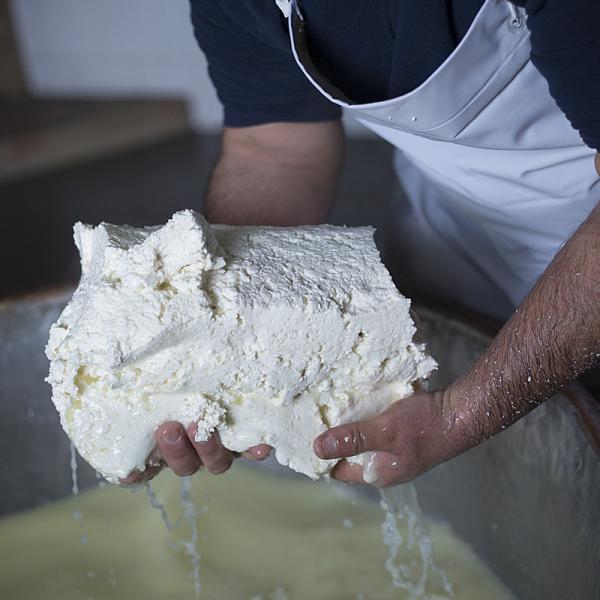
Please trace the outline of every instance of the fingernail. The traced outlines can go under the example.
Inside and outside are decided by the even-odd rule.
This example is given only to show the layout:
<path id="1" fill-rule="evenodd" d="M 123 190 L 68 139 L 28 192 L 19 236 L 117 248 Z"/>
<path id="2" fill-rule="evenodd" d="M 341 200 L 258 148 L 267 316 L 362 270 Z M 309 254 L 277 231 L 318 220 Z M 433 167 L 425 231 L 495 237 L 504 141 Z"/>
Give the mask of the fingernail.
<path id="1" fill-rule="evenodd" d="M 194 469 L 192 470 L 188 471 L 190 472 L 180 474 L 181 477 L 188 477 L 192 476 L 196 473 L 198 469 Z"/>
<path id="2" fill-rule="evenodd" d="M 324 458 L 329 458 L 334 456 L 337 452 L 338 448 L 338 444 L 336 438 L 330 435 L 325 435 L 320 441 L 321 452 Z"/>
<path id="3" fill-rule="evenodd" d="M 181 430 L 178 428 L 174 430 L 172 429 L 168 429 L 164 431 L 163 436 L 163 440 L 168 444 L 174 445 L 180 442 L 182 438 Z"/>

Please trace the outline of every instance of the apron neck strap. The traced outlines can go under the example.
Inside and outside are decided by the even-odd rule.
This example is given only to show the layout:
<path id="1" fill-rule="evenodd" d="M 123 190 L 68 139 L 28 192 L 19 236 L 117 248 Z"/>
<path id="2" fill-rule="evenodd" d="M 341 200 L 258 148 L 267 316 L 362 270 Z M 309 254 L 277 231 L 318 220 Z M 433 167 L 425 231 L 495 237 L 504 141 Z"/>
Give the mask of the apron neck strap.
<path id="1" fill-rule="evenodd" d="M 301 20 L 305 20 L 303 18 L 302 12 L 300 9 L 298 0 L 275 0 L 276 5 L 281 11 L 286 19 L 289 19 L 293 11 Z"/>

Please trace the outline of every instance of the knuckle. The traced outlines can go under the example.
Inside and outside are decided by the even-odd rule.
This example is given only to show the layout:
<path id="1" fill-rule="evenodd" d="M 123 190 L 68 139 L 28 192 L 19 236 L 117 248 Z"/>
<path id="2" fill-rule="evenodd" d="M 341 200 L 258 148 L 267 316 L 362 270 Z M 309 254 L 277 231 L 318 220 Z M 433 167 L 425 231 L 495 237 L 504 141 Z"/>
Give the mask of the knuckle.
<path id="1" fill-rule="evenodd" d="M 180 461 L 184 459 L 189 456 L 189 449 L 184 443 L 180 443 L 175 445 L 168 445 L 161 447 L 161 451 L 164 457 L 167 462 L 175 460 L 176 461 Z"/>
<path id="2" fill-rule="evenodd" d="M 355 423 L 348 426 L 347 430 L 343 432 L 341 439 L 342 445 L 346 451 L 356 455 L 365 451 L 365 437 L 359 425 Z"/>
<path id="3" fill-rule="evenodd" d="M 402 437 L 401 433 L 404 428 L 402 425 L 394 415 L 383 413 L 374 422 L 374 429 L 377 440 L 378 449 L 392 453 L 396 453 L 395 451 Z"/>

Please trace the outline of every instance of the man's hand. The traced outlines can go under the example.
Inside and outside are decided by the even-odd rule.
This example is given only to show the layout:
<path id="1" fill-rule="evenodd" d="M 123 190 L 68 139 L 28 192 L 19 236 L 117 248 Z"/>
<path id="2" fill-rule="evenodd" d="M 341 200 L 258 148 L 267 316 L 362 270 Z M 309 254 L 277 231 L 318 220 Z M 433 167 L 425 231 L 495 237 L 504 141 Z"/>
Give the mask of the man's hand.
<path id="1" fill-rule="evenodd" d="M 314 445 L 315 454 L 322 459 L 343 459 L 366 452 L 375 452 L 374 465 L 377 481 L 369 482 L 381 487 L 408 482 L 435 466 L 465 451 L 502 429 L 504 425 L 488 411 L 470 412 L 466 410 L 468 392 L 462 389 L 463 380 L 445 390 L 430 393 L 421 392 L 396 402 L 381 414 L 369 420 L 331 428 L 316 439 Z M 365 483 L 363 476 L 364 467 L 341 460 L 330 473 L 334 479 L 351 483 Z"/>
<path id="2" fill-rule="evenodd" d="M 428 393 L 422 392 L 397 402 L 379 415 L 369 420 L 331 428 L 314 441 L 314 451 L 320 459 L 346 458 L 369 451 L 376 452 L 374 464 L 378 479 L 375 484 L 381 487 L 410 481 L 430 468 L 464 449 L 462 442 L 448 425 L 449 414 L 451 410 L 449 395 L 444 392 Z M 363 467 L 342 460 L 334 468 L 331 475 L 335 479 L 352 483 L 363 483 Z"/>
<path id="3" fill-rule="evenodd" d="M 226 449 L 221 442 L 219 434 L 215 432 L 209 440 L 199 442 L 195 440 L 197 425 L 190 425 L 186 430 L 180 423 L 172 422 L 165 422 L 155 432 L 157 448 L 149 460 L 146 470 L 142 472 L 134 472 L 122 482 L 127 485 L 138 484 L 152 479 L 165 465 L 169 467 L 179 476 L 188 476 L 197 472 L 200 468 L 205 467 L 211 474 L 221 474 L 229 469 L 233 461 L 239 454 Z M 243 456 L 252 460 L 263 460 L 269 456 L 271 448 L 266 445 L 259 445 L 249 449 Z"/>
<path id="4" fill-rule="evenodd" d="M 330 429 L 315 440 L 315 453 L 321 458 L 343 458 L 367 451 L 378 451 L 374 465 L 380 472 L 380 486 L 408 481 L 432 467 L 459 454 L 505 429 L 598 362 L 600 358 L 600 319 L 597 314 L 600 303 L 600 207 L 598 205 L 556 256 L 525 300 L 468 373 L 443 392 L 417 394 L 394 404 L 382 414 L 368 421 Z M 343 460 L 334 468 L 333 477 L 346 481 L 362 482 L 362 467 L 353 467 Z"/>
<path id="5" fill-rule="evenodd" d="M 251 127 L 225 128 L 221 155 L 212 175 L 204 208 L 205 216 L 213 223 L 239 225 L 252 225 L 297 226 L 325 222 L 333 204 L 334 192 L 341 166 L 343 150 L 343 131 L 340 121 L 312 123 L 272 123 Z M 208 442 L 195 442 L 196 427 L 191 425 L 186 431 L 180 423 L 168 422 L 160 425 L 155 434 L 157 449 L 149 459 L 146 471 L 131 474 L 123 483 L 135 484 L 152 479 L 166 464 L 180 476 L 191 475 L 203 466 L 211 473 L 222 473 L 230 467 L 237 454 L 224 448 L 217 432 Z M 244 455 L 253 460 L 262 460 L 269 455 L 270 446 L 260 445 L 248 450 Z"/>

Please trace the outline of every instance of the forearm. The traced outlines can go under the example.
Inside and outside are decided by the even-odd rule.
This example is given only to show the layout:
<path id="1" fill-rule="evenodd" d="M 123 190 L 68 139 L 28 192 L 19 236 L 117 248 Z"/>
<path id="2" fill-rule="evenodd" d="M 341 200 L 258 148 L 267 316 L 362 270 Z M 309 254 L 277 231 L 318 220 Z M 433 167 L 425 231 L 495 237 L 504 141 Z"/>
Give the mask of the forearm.
<path id="1" fill-rule="evenodd" d="M 343 144 L 343 133 L 339 121 L 328 123 L 302 124 L 281 123 L 238 129 L 225 129 L 222 154 L 214 170 L 210 183 L 205 205 L 205 214 L 212 223 L 276 225 L 293 225 L 322 223 L 326 220 L 333 204 L 334 192 L 341 164 Z"/>
<path id="2" fill-rule="evenodd" d="M 522 304 L 471 369 L 457 381 L 445 389 L 429 393 L 421 392 L 398 401 L 381 414 L 370 419 L 331 428 L 315 440 L 314 451 L 320 459 L 339 459 L 370 451 L 378 452 L 374 464 L 378 476 L 377 485 L 383 486 L 409 481 L 432 467 L 456 456 L 507 427 L 559 390 L 570 383 L 600 359 L 600 318 L 597 313 L 600 302 L 600 204 L 560 251 Z M 362 467 L 341 461 L 333 472 L 333 478 L 356 483 L 363 482 Z"/>
<path id="3" fill-rule="evenodd" d="M 600 301 L 600 208 L 596 207 L 589 217 L 559 252 L 526 299 L 470 371 L 450 388 L 446 405 L 448 424 L 460 428 L 469 439 L 469 445 L 475 444 L 511 424 L 554 393 L 568 385 L 597 362 L 600 355 L 600 319 L 597 312 Z"/>
<path id="4" fill-rule="evenodd" d="M 401 400 L 379 415 L 365 421 L 332 428 L 315 440 L 315 453 L 322 459 L 344 458 L 368 451 L 379 452 L 375 465 L 379 484 L 383 486 L 410 480 L 432 467 L 457 455 L 498 433 L 557 391 L 568 384 L 600 358 L 600 319 L 597 315 L 600 302 L 600 208 L 597 207 L 590 216 L 558 254 L 524 302 L 468 373 L 446 389 L 430 393 L 420 393 Z M 358 483 L 363 481 L 362 467 L 340 462 L 333 474 L 334 478 Z"/>

